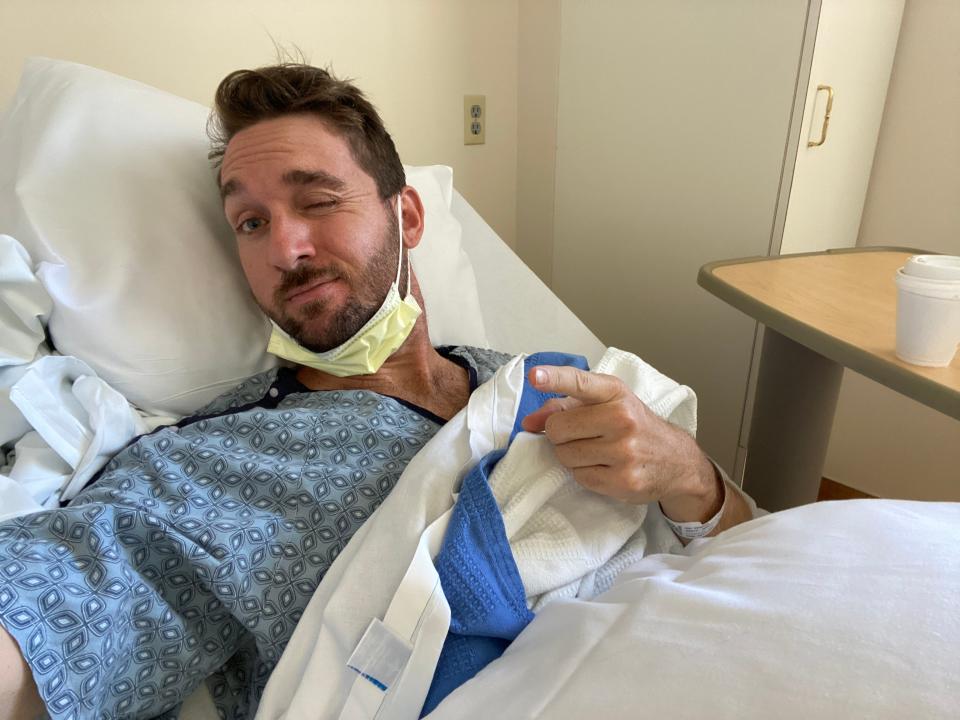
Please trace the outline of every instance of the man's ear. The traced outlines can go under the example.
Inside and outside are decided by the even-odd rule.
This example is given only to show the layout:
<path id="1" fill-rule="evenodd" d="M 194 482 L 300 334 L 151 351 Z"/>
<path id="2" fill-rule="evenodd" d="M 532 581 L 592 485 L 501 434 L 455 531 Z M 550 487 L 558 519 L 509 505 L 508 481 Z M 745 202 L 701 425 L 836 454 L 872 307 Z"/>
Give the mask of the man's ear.
<path id="1" fill-rule="evenodd" d="M 404 248 L 413 249 L 420 243 L 424 229 L 424 209 L 418 193 L 412 186 L 406 185 L 400 192 L 403 215 L 403 238 Z"/>

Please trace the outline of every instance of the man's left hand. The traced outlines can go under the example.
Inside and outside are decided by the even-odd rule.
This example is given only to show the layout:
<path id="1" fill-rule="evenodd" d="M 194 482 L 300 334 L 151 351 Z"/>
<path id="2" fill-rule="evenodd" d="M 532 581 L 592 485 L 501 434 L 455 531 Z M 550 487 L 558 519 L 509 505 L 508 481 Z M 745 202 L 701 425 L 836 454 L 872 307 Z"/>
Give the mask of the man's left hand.
<path id="1" fill-rule="evenodd" d="M 554 445 L 559 462 L 572 470 L 575 479 L 586 488 L 630 503 L 643 504 L 659 500 L 666 515 L 679 522 L 704 522 L 719 511 L 723 496 L 721 483 L 712 464 L 690 435 L 654 414 L 621 380 L 613 376 L 587 372 L 571 367 L 539 366 L 530 370 L 529 381 L 539 390 L 566 396 L 552 399 L 522 420 L 522 427 L 529 432 L 543 432 Z"/>

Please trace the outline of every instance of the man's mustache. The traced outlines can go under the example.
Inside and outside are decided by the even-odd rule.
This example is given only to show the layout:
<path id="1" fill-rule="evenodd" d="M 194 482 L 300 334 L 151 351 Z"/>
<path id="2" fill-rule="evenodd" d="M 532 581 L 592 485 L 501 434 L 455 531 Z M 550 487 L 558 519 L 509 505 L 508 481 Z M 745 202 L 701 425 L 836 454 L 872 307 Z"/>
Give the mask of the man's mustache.
<path id="1" fill-rule="evenodd" d="M 274 303 L 280 308 L 286 301 L 287 297 L 301 288 L 320 281 L 326 281 L 338 278 L 341 274 L 335 266 L 329 265 L 319 267 L 302 265 L 293 270 L 284 272 L 274 292 Z"/>

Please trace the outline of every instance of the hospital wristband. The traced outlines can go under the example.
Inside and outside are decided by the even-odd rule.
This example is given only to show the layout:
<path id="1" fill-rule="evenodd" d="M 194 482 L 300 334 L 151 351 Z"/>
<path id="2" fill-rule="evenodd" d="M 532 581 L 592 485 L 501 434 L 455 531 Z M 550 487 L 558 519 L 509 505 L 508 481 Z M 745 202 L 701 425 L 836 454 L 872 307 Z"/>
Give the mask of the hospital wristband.
<path id="1" fill-rule="evenodd" d="M 696 522 L 676 522 L 669 518 L 660 506 L 661 513 L 674 534 L 681 539 L 690 540 L 705 537 L 714 531 L 718 525 L 725 511 L 728 497 L 726 473 L 711 459 L 710 461 L 716 472 L 722 488 L 723 498 L 719 511 L 712 517 L 704 523 Z"/>

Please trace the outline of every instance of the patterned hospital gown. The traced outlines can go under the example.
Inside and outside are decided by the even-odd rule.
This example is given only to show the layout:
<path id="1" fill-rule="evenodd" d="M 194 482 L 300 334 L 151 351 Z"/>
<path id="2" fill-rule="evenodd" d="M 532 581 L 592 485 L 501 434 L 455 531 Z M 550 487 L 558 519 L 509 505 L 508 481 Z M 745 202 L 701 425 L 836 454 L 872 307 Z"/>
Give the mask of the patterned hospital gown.
<path id="1" fill-rule="evenodd" d="M 180 703 L 206 678 L 221 718 L 251 717 L 269 677 L 315 589 L 340 551 L 391 490 L 408 462 L 442 425 L 442 419 L 397 399 L 367 391 L 308 391 L 289 368 L 256 375 L 191 418 L 143 436 L 113 458 L 96 481 L 68 506 L 0 523 L 0 622 L 19 643 L 51 716 L 57 719 L 175 717 Z M 509 356 L 475 348 L 445 348 L 445 355 L 469 369 L 472 389 L 490 377 Z"/>

